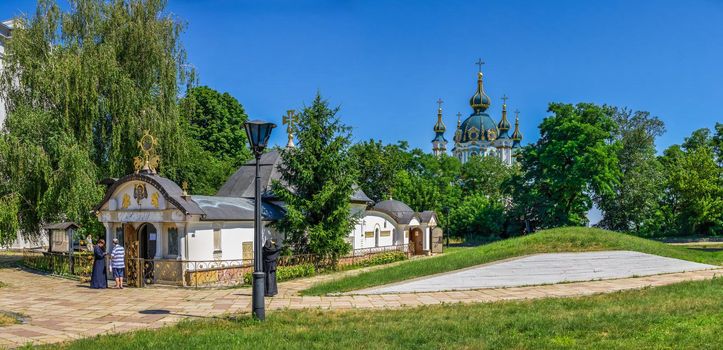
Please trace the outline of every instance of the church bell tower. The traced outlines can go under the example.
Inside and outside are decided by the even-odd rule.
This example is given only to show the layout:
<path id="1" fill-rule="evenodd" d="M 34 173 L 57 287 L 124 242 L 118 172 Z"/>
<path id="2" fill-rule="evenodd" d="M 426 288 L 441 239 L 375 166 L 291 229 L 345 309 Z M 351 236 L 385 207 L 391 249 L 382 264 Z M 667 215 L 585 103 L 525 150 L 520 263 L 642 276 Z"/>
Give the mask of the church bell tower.
<path id="1" fill-rule="evenodd" d="M 441 106 L 443 102 L 441 98 L 437 101 L 438 105 L 437 121 L 434 127 L 435 137 L 432 141 L 432 146 L 433 154 L 438 157 L 446 153 L 447 149 L 447 141 L 444 136 L 446 128 L 442 120 L 442 108 Z"/>

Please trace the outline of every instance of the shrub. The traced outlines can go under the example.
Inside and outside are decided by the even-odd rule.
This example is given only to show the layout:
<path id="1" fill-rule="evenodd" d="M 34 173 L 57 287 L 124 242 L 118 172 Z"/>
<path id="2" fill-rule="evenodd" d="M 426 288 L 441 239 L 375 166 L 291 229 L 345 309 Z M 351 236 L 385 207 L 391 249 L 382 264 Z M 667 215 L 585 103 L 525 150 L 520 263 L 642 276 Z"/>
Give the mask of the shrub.
<path id="1" fill-rule="evenodd" d="M 406 253 L 399 251 L 390 251 L 392 252 L 387 252 L 376 254 L 367 259 L 361 261 L 347 266 L 344 268 L 347 269 L 361 267 L 366 267 L 391 263 L 408 259 Z"/>
<path id="2" fill-rule="evenodd" d="M 277 267 L 276 274 L 277 281 L 284 281 L 297 278 L 304 277 L 312 276 L 316 274 L 316 269 L 314 265 L 309 263 L 290 266 L 281 266 Z M 252 273 L 249 273 L 244 276 L 244 283 L 250 285 L 252 282 Z"/>

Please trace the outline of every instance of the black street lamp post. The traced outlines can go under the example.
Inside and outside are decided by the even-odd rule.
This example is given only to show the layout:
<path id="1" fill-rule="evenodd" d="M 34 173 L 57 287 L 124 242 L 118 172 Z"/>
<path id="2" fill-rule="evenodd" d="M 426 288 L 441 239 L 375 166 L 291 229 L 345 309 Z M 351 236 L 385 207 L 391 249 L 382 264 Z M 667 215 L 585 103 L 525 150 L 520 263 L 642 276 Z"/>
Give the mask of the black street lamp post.
<path id="1" fill-rule="evenodd" d="M 263 152 L 266 147 L 272 130 L 276 125 L 272 123 L 258 120 L 247 121 L 244 125 L 251 149 L 256 159 L 255 168 L 255 207 L 254 230 L 254 266 L 252 290 L 252 314 L 257 320 L 265 320 L 265 309 L 264 292 L 265 276 L 263 271 L 262 254 L 261 213 L 261 189 L 259 172 L 260 170 L 260 158 Z"/>

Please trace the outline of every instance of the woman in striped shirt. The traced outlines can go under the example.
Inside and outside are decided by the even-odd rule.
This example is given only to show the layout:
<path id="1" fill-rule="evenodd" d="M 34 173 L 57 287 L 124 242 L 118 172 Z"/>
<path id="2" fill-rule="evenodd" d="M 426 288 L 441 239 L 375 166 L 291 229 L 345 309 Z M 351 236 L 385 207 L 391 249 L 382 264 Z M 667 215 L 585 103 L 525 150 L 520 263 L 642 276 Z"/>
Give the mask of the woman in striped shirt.
<path id="1" fill-rule="evenodd" d="M 116 283 L 114 288 L 118 288 L 123 289 L 123 281 L 125 269 L 125 251 L 123 246 L 119 244 L 119 240 L 117 239 L 113 239 L 114 247 L 111 254 L 111 266 L 113 271 L 113 275 Z"/>

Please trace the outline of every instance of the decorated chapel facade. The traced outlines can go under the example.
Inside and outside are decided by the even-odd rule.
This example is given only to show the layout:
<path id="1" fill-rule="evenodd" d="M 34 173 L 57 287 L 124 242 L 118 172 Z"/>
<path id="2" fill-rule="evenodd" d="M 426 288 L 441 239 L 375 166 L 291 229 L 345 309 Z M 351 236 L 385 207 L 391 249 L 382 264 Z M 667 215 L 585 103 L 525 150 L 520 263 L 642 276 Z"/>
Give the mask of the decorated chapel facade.
<path id="1" fill-rule="evenodd" d="M 493 157 L 499 158 L 505 165 L 512 165 L 521 147 L 522 135 L 519 128 L 519 111 L 515 111 L 515 126 L 511 133 L 511 124 L 507 117 L 507 97 L 503 96 L 502 114 L 499 123 L 496 123 L 487 111 L 490 106 L 490 98 L 485 93 L 483 83 L 483 74 L 480 67 L 484 62 L 478 61 L 480 68 L 477 77 L 477 90 L 470 99 L 470 105 L 473 112 L 462 122 L 461 113 L 457 113 L 458 119 L 453 139 L 454 145 L 451 154 L 465 164 L 472 156 Z M 442 120 L 441 99 L 438 103 L 437 121 L 433 129 L 436 135 L 432 141 L 433 154 L 439 156 L 447 153 L 447 141 L 444 135 L 446 128 Z"/>

